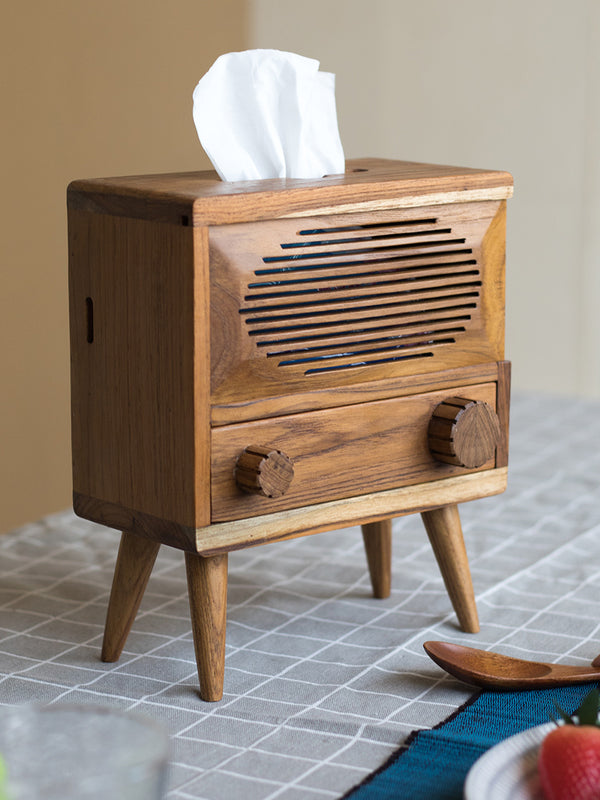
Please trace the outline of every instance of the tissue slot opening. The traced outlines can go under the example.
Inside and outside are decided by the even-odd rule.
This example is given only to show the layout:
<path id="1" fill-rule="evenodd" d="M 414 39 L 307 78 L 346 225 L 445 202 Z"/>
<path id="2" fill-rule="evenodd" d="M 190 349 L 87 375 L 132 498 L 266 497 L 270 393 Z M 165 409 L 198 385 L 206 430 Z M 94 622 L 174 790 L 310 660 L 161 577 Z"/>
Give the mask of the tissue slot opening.
<path id="1" fill-rule="evenodd" d="M 373 289 L 385 286 L 394 286 L 413 283 L 419 281 L 422 285 L 424 278 L 421 276 L 389 278 L 385 280 L 372 280 L 361 283 L 348 283 L 346 278 L 344 285 L 336 285 L 318 286 L 310 288 L 284 288 L 289 283 L 313 283 L 310 279 L 278 283 L 274 285 L 282 285 L 282 289 L 278 291 L 255 293 L 244 297 L 246 301 L 261 299 L 297 296 L 301 295 L 306 296 L 313 294 L 324 294 L 364 288 Z M 432 278 L 437 280 L 446 278 L 450 279 L 456 276 L 456 272 L 446 273 L 436 273 Z M 479 274 L 478 270 L 466 270 L 459 273 L 461 277 L 475 276 Z M 473 285 L 481 285 L 481 282 L 477 282 Z M 353 278 L 360 277 L 353 274 Z"/>
<path id="2" fill-rule="evenodd" d="M 458 297 L 462 298 L 479 297 L 479 292 L 467 292 L 454 296 L 442 295 L 431 298 L 426 298 L 420 301 L 414 299 L 398 302 L 394 302 L 355 306 L 352 310 L 353 314 L 355 312 L 367 311 L 372 313 L 381 309 L 398 307 L 403 306 L 413 306 L 419 302 L 426 303 L 430 300 L 437 301 L 443 301 L 454 300 Z M 264 317 L 250 317 L 245 320 L 247 325 L 268 321 L 276 321 L 292 319 L 296 319 L 315 316 L 314 311 L 306 311 L 293 313 L 270 315 L 266 321 Z M 340 314 L 340 308 L 333 308 L 331 309 L 320 309 L 319 313 L 325 315 Z"/>
<path id="3" fill-rule="evenodd" d="M 410 354 L 382 359 L 366 360 L 340 365 L 334 365 L 307 369 L 304 375 L 310 375 L 347 369 L 384 364 L 403 361 L 420 358 L 426 358 L 433 357 L 433 352 L 423 352 L 425 353 Z"/>
<path id="4" fill-rule="evenodd" d="M 240 314 L 249 314 L 264 311 L 276 311 L 296 308 L 300 309 L 309 306 L 313 309 L 318 306 L 360 302 L 367 300 L 378 300 L 382 298 L 402 297 L 410 295 L 423 295 L 433 292 L 439 291 L 439 286 L 425 287 L 420 286 L 416 289 L 409 289 L 386 292 L 380 292 L 376 294 L 365 294 L 345 296 L 341 298 L 314 299 L 309 301 L 299 301 L 287 303 L 270 304 L 266 306 L 257 305 L 251 308 L 240 309 Z M 482 281 L 472 281 L 470 282 L 448 283 L 443 287 L 446 292 L 451 289 L 462 290 L 460 289 L 480 287 Z M 418 302 L 417 298 L 413 300 L 402 300 L 401 303 Z"/>
<path id="5" fill-rule="evenodd" d="M 432 248 L 434 247 L 465 244 L 465 238 L 458 238 L 456 239 L 448 239 L 440 241 L 420 241 L 417 243 L 409 243 L 390 245 L 386 245 L 368 248 L 355 248 L 344 250 L 340 250 L 310 253 L 306 253 L 276 256 L 263 257 L 263 263 L 269 263 L 300 260 L 300 259 L 329 258 L 338 256 L 353 255 L 361 256 L 369 253 L 421 248 Z"/>
<path id="6" fill-rule="evenodd" d="M 419 334 L 403 334 L 374 338 L 369 338 L 364 340 L 339 342 L 315 346 L 302 347 L 293 349 L 270 351 L 266 353 L 267 357 L 273 357 L 317 353 L 335 348 L 339 351 L 329 357 L 337 357 L 350 354 L 346 351 L 366 344 L 383 345 L 380 350 L 398 349 L 402 348 L 420 346 L 424 344 L 422 340 L 424 333 Z M 460 333 L 465 331 L 465 327 L 450 327 L 426 332 L 429 337 L 438 337 L 444 334 Z M 428 344 L 455 341 L 455 339 L 446 337 L 445 339 L 436 339 L 430 338 L 424 343 Z M 361 352 L 376 352 L 369 350 L 353 350 L 352 355 Z M 319 357 L 325 358 L 330 356 L 323 355 Z M 340 352 L 338 348 L 345 348 Z M 282 360 L 282 364 L 287 363 Z"/>
<path id="7" fill-rule="evenodd" d="M 304 342 L 319 341 L 323 339 L 323 333 L 312 333 L 298 334 L 299 331 L 328 328 L 326 335 L 328 340 L 335 339 L 339 337 L 348 336 L 347 321 L 324 321 L 306 325 L 295 325 L 253 330 L 249 332 L 251 336 L 282 334 L 294 334 L 283 338 L 279 335 L 277 339 L 267 339 L 257 342 L 257 347 L 279 346 Z M 407 322 L 391 322 L 387 324 L 380 324 L 379 320 L 389 320 L 401 318 L 408 315 L 397 314 L 383 315 L 377 321 L 366 320 L 372 325 L 365 325 L 363 321 L 363 327 L 354 327 L 351 332 L 355 335 L 368 334 L 410 328 L 417 328 L 423 331 L 423 320 L 418 319 Z M 454 316 L 428 317 L 426 321 L 428 326 L 441 324 L 449 322 L 468 322 L 472 318 L 470 314 L 463 314 Z M 329 328 L 344 326 L 343 331 L 334 331 Z M 460 331 L 467 330 L 461 326 Z M 428 313 L 423 311 L 421 315 Z"/>
<path id="8" fill-rule="evenodd" d="M 415 272 L 414 279 L 427 272 L 436 277 L 440 276 L 439 270 L 452 268 L 454 273 L 466 274 L 459 268 L 476 265 L 476 261 L 472 259 L 450 262 L 446 261 L 389 268 L 382 268 L 361 272 L 352 272 L 352 278 L 375 277 L 389 275 L 407 275 Z M 349 278 L 347 271 L 326 275 L 310 275 L 311 267 L 302 267 L 296 270 L 282 270 L 281 273 L 285 275 L 285 279 L 273 279 L 266 281 L 249 283 L 247 288 L 252 289 L 274 286 L 282 286 L 306 283 L 315 283 L 329 281 L 345 281 Z M 369 265 L 383 263 L 395 263 L 398 259 L 383 259 L 369 262 Z M 286 277 L 289 275 L 300 271 L 305 274 L 301 277 Z M 322 271 L 326 268 L 320 265 L 316 268 Z M 278 271 L 272 270 L 270 274 L 276 275 Z"/>
<path id="9" fill-rule="evenodd" d="M 394 347 L 386 347 L 363 349 L 359 349 L 352 351 L 330 354 L 326 354 L 289 360 L 284 360 L 280 361 L 280 366 L 284 366 L 296 364 L 303 364 L 321 361 L 366 355 L 387 352 L 394 350 L 406 349 L 409 345 L 398 345 Z M 438 339 L 431 339 L 414 343 L 411 347 L 427 347 L 437 344 L 454 343 L 454 338 Z"/>
<path id="10" fill-rule="evenodd" d="M 411 231 L 399 232 L 344 238 L 326 239 L 302 242 L 281 243 L 280 248 L 285 249 L 303 247 L 308 247 L 321 246 L 380 240 L 415 237 L 415 233 Z M 419 236 L 426 235 L 432 235 L 447 234 L 451 233 L 451 228 L 435 229 L 419 231 Z"/>
<path id="11" fill-rule="evenodd" d="M 359 260 L 336 261 L 323 264 L 296 265 L 280 267 L 269 269 L 259 269 L 254 272 L 255 276 L 269 275 L 303 271 L 312 271 L 352 267 L 357 265 L 366 264 L 370 265 L 375 264 L 393 263 L 403 261 L 417 261 L 420 259 L 432 259 L 432 253 L 421 254 L 417 254 L 394 256 L 379 258 L 372 258 Z M 472 253 L 472 249 L 458 249 L 460 250 L 440 251 L 434 254 L 437 257 L 447 258 L 453 255 L 468 255 Z"/>

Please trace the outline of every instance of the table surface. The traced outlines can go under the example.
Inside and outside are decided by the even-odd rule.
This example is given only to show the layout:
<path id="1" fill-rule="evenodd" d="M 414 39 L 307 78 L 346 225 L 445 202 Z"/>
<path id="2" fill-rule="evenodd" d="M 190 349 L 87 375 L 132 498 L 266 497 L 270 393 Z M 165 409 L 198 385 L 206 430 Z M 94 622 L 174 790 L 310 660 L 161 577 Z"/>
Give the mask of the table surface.
<path id="1" fill-rule="evenodd" d="M 106 704 L 136 710 L 163 722 L 172 736 L 169 798 L 218 798 L 244 796 L 245 800 L 324 800 L 338 797 L 361 781 L 401 745 L 411 731 L 440 723 L 474 692 L 445 674 L 425 656 L 421 643 L 429 639 L 452 640 L 525 658 L 586 664 L 600 652 L 600 403 L 563 398 L 522 396 L 513 398 L 508 492 L 462 506 L 461 512 L 481 622 L 479 635 L 463 634 L 458 628 L 419 516 L 394 520 L 393 589 L 389 600 L 372 599 L 359 528 L 346 529 L 232 553 L 230 559 L 225 697 L 219 704 L 204 703 L 198 695 L 182 553 L 163 546 L 123 656 L 117 664 L 103 664 L 99 659 L 105 614 L 118 544 L 118 533 L 80 519 L 67 510 L 0 537 L 0 707 L 33 701 Z"/>

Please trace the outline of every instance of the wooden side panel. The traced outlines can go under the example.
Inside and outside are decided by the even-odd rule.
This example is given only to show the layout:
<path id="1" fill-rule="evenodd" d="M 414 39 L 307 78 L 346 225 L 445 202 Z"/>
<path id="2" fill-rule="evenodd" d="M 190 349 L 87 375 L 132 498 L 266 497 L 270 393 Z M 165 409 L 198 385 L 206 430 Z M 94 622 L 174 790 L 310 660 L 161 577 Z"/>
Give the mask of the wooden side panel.
<path id="1" fill-rule="evenodd" d="M 500 423 L 501 437 L 497 448 L 496 459 L 496 463 L 497 467 L 507 467 L 509 459 L 509 431 L 510 409 L 511 377 L 511 364 L 508 360 L 498 363 L 499 370 L 497 388 L 497 411 Z"/>
<path id="2" fill-rule="evenodd" d="M 211 337 L 210 322 L 210 297 L 208 228 L 195 227 L 193 235 L 194 239 L 193 308 L 193 352 L 194 374 L 193 396 L 194 432 L 194 454 L 195 460 L 194 481 L 196 505 L 195 510 L 195 526 L 205 525 L 210 519 L 210 470 L 211 466 L 210 443 L 210 341 Z"/>
<path id="3" fill-rule="evenodd" d="M 212 429 L 212 521 L 217 522 L 259 515 L 307 505 L 466 474 L 464 468 L 436 462 L 428 449 L 427 432 L 432 412 L 448 395 L 447 390 L 346 407 Z M 244 494 L 236 485 L 233 473 L 238 456 L 247 445 L 267 445 L 285 453 L 293 462 L 294 478 L 289 489 L 281 498 L 271 498 Z M 464 392 L 470 399 L 485 401 L 496 409 L 496 383 L 466 386 Z M 493 458 L 480 469 L 495 468 Z"/>
<path id="4" fill-rule="evenodd" d="M 72 431 L 74 492 L 77 496 L 93 498 L 185 526 L 194 526 L 208 521 L 208 424 L 196 424 L 195 417 L 207 420 L 208 401 L 198 396 L 206 385 L 206 361 L 196 359 L 199 339 L 205 349 L 208 339 L 205 288 L 195 277 L 195 260 L 206 250 L 202 232 L 183 225 L 155 223 L 69 209 L 69 266 L 72 378 Z"/>

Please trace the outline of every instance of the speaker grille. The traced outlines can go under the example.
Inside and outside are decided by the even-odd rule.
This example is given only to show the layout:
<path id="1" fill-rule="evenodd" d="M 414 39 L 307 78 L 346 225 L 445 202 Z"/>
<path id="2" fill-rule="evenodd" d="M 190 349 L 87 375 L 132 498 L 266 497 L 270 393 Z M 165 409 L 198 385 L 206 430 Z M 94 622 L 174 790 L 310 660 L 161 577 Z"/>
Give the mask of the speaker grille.
<path id="1" fill-rule="evenodd" d="M 254 270 L 240 308 L 249 335 L 260 350 L 281 368 L 300 367 L 307 376 L 413 359 L 430 359 L 436 350 L 454 343 L 466 331 L 480 300 L 481 280 L 480 268 L 466 238 L 453 234 L 452 228 L 432 217 L 419 219 L 376 222 L 299 230 L 292 241 L 281 242 L 278 251 L 262 255 L 262 265 Z"/>

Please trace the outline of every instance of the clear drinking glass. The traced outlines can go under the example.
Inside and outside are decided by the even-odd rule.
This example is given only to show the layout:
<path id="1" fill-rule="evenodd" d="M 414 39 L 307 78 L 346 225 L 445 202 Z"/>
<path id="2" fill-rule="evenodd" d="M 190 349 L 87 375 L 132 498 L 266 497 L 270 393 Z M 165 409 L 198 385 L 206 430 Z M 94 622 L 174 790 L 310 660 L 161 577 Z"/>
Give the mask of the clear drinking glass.
<path id="1" fill-rule="evenodd" d="M 0 755 L 4 764 L 5 778 L 0 784 L 0 800 L 161 800 L 165 790 L 168 755 L 168 738 L 166 732 L 152 720 L 134 712 L 90 705 L 57 705 L 46 706 L 29 705 L 0 709 Z"/>

